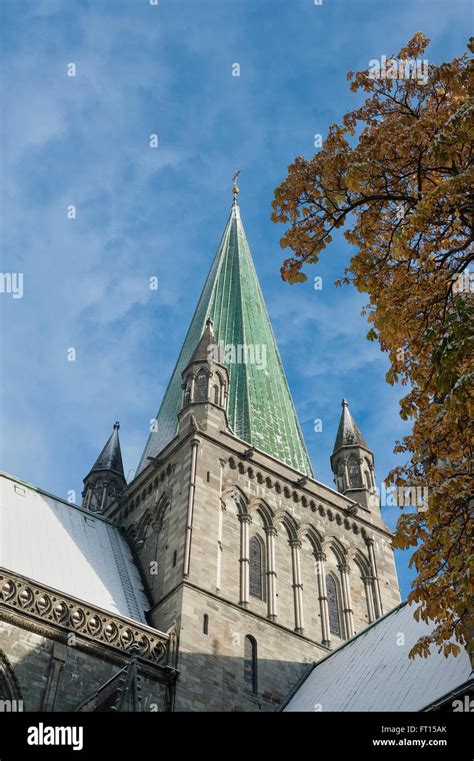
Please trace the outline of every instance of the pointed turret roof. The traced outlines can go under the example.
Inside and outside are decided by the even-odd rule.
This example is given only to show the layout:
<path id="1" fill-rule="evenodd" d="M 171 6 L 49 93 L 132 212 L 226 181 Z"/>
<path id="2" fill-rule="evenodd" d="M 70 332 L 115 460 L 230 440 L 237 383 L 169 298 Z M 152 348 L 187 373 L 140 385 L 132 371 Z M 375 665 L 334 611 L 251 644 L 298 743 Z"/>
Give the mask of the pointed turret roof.
<path id="1" fill-rule="evenodd" d="M 348 402 L 344 399 L 342 401 L 342 411 L 333 451 L 333 454 L 343 446 L 360 446 L 370 451 L 349 410 Z"/>
<path id="2" fill-rule="evenodd" d="M 209 358 L 210 347 L 215 347 L 217 344 L 213 328 L 213 322 L 209 317 L 206 323 L 205 328 L 201 338 L 194 351 L 191 357 L 189 364 L 193 362 L 207 362 Z"/>
<path id="3" fill-rule="evenodd" d="M 125 480 L 122 458 L 118 431 L 120 427 L 119 421 L 114 422 L 113 431 L 97 459 L 90 472 L 91 473 L 98 471 L 112 471 L 118 474 Z"/>
<path id="4" fill-rule="evenodd" d="M 230 379 L 228 418 L 231 431 L 241 439 L 305 474 L 312 475 L 312 469 L 260 287 L 241 219 L 234 189 L 234 202 L 219 246 L 199 300 L 177 362 L 157 416 L 157 430 L 150 434 L 137 471 L 141 471 L 148 463 L 148 457 L 155 457 L 177 433 L 178 414 L 181 402 L 181 375 L 194 353 L 200 350 L 208 338 L 205 332 L 206 319 L 211 318 L 216 339 L 220 349 L 231 345 L 235 353 L 241 346 L 241 354 L 248 350 L 247 362 L 228 360 L 228 354 L 224 356 Z M 256 361 L 248 361 L 252 352 Z"/>

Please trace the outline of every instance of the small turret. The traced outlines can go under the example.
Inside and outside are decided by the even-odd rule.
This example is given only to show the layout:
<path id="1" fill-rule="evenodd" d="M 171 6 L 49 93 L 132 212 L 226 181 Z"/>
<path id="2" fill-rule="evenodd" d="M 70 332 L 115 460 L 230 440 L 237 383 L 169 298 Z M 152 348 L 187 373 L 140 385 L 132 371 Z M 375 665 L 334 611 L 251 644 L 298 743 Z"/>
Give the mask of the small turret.
<path id="1" fill-rule="evenodd" d="M 342 399 L 342 411 L 331 461 L 337 491 L 349 497 L 363 506 L 370 509 L 374 507 L 375 482 L 374 467 L 374 456 L 366 443 L 349 410 L 347 401 Z"/>
<path id="2" fill-rule="evenodd" d="M 88 475 L 84 479 L 84 485 L 82 506 L 90 511 L 103 513 L 111 503 L 115 501 L 118 496 L 122 494 L 126 487 L 126 481 L 124 472 L 119 437 L 120 422 L 114 422 L 113 431 Z"/>
<path id="3" fill-rule="evenodd" d="M 221 351 L 213 330 L 213 323 L 211 319 L 207 319 L 204 331 L 194 351 L 188 364 L 182 373 L 182 402 L 180 416 L 180 428 L 185 427 L 192 416 L 204 429 L 210 425 L 220 428 L 227 428 L 227 418 L 226 413 L 228 400 L 229 380 L 228 372 L 221 356 Z"/>

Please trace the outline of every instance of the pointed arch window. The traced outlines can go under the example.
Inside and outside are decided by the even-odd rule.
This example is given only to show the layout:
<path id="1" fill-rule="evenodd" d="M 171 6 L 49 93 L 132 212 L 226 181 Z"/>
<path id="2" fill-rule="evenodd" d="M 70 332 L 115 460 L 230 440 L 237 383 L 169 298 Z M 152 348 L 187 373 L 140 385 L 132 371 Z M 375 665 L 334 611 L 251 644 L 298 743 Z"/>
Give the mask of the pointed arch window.
<path id="1" fill-rule="evenodd" d="M 330 574 L 326 576 L 326 583 L 328 607 L 329 623 L 330 633 L 342 638 L 342 633 L 340 613 L 339 599 L 337 585 L 336 581 L 333 576 Z"/>
<path id="2" fill-rule="evenodd" d="M 249 546 L 249 594 L 254 597 L 260 600 L 264 600 L 264 572 L 263 549 L 262 543 L 258 537 L 255 536 L 250 539 Z"/>
<path id="3" fill-rule="evenodd" d="M 244 682 L 251 688 L 253 693 L 257 693 L 258 689 L 257 658 L 257 642 L 252 636 L 248 635 L 245 637 L 244 650 Z"/>
<path id="4" fill-rule="evenodd" d="M 195 383 L 195 402 L 203 401 L 207 400 L 208 392 L 208 376 L 204 370 L 200 370 L 197 375 Z"/>
<path id="5" fill-rule="evenodd" d="M 357 458 L 355 455 L 351 455 L 348 460 L 348 468 L 350 487 L 354 487 L 353 488 L 362 486 L 361 475 L 359 463 Z"/>
<path id="6" fill-rule="evenodd" d="M 219 387 L 216 385 L 215 384 L 213 388 L 214 398 L 214 403 L 217 405 L 219 405 L 220 401 L 220 394 Z"/>

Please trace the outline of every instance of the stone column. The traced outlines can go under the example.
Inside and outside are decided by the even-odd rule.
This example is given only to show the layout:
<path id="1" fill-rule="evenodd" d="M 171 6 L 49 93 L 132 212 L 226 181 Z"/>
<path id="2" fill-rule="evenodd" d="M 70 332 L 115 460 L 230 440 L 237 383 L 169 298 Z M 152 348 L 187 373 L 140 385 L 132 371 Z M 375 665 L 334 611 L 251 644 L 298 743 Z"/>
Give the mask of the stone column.
<path id="1" fill-rule="evenodd" d="M 244 513 L 239 515 L 240 527 L 241 525 L 240 534 L 240 600 L 239 604 L 246 608 L 248 607 L 249 603 L 249 525 L 252 519 L 250 515 Z"/>
<path id="2" fill-rule="evenodd" d="M 375 602 L 375 618 L 380 618 L 383 614 L 379 584 L 376 565 L 374 546 L 375 543 L 373 537 L 367 537 L 366 542 L 368 549 L 370 567 L 373 578 L 373 586 Z"/>
<path id="3" fill-rule="evenodd" d="M 48 712 L 54 711 L 58 691 L 64 667 L 67 660 L 68 647 L 63 644 L 58 642 L 53 642 L 53 648 L 52 655 L 45 694 L 43 700 L 42 710 Z"/>
<path id="4" fill-rule="evenodd" d="M 303 634 L 304 625 L 303 614 L 303 609 L 302 588 L 300 566 L 300 551 L 302 544 L 300 540 L 293 539 L 288 542 L 291 548 L 293 580 L 294 603 L 295 619 L 295 631 L 300 634 Z"/>
<path id="5" fill-rule="evenodd" d="M 349 578 L 350 568 L 348 564 L 342 564 L 338 566 L 341 574 L 342 588 L 343 615 L 345 627 L 346 638 L 348 639 L 354 636 L 354 627 L 353 612 L 351 604 L 351 599 Z"/>
<path id="6" fill-rule="evenodd" d="M 192 439 L 191 444 L 192 448 L 191 461 L 191 467 L 189 487 L 185 541 L 184 564 L 183 574 L 185 579 L 189 576 L 190 568 L 191 544 L 193 524 L 194 500 L 195 494 L 196 474 L 197 456 L 199 441 L 198 439 Z"/>
<path id="7" fill-rule="evenodd" d="M 324 564 L 327 558 L 323 552 L 315 552 L 314 554 L 316 561 L 316 569 L 318 581 L 318 587 L 321 619 L 322 637 L 322 644 L 326 646 L 330 646 L 330 639 L 329 616 L 327 595 Z"/>
<path id="8" fill-rule="evenodd" d="M 220 459 L 220 482 L 219 489 L 218 522 L 217 547 L 216 579 L 216 591 L 220 592 L 221 580 L 222 556 L 223 548 L 222 544 L 223 522 L 223 515 L 226 509 L 226 507 L 222 500 L 223 473 L 226 462 L 224 459 Z"/>
<path id="9" fill-rule="evenodd" d="M 276 579 L 275 562 L 274 539 L 277 533 L 276 528 L 272 526 L 265 526 L 266 542 L 266 566 L 267 588 L 267 616 L 270 620 L 275 621 L 277 617 L 276 604 Z"/>
<path id="10" fill-rule="evenodd" d="M 84 499 L 83 505 L 84 509 L 88 510 L 90 506 L 90 503 L 92 495 L 92 488 L 89 484 L 85 493 L 85 501 Z"/>
<path id="11" fill-rule="evenodd" d="M 347 490 L 350 486 L 350 482 L 348 464 L 347 460 L 346 458 L 343 462 L 345 478 L 346 488 Z"/>
<path id="12" fill-rule="evenodd" d="M 105 507 L 109 483 L 108 481 L 104 481 L 103 484 L 103 489 L 100 507 L 99 509 L 102 513 Z"/>
<path id="13" fill-rule="evenodd" d="M 364 576 L 363 579 L 368 607 L 369 623 L 373 623 L 376 619 L 374 606 L 373 587 L 373 578 L 370 576 Z"/>

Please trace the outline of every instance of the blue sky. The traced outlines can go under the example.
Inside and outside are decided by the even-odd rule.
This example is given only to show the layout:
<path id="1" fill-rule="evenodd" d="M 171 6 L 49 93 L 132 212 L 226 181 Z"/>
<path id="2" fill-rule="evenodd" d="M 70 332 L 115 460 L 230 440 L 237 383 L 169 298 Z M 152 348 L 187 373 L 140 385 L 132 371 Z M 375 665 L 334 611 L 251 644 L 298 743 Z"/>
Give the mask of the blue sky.
<path id="1" fill-rule="evenodd" d="M 329 125 L 358 104 L 360 96 L 349 92 L 345 72 L 366 68 L 370 59 L 396 52 L 418 30 L 432 38 L 427 58 L 437 63 L 465 52 L 471 5 L 463 0 L 400 0 L 390 3 L 373 0 L 323 0 L 322 7 L 309 0 L 162 0 L 154 7 L 146 0 L 1 0 L 1 220 L 2 272 L 24 272 L 24 298 L 0 294 L 2 329 L 1 468 L 66 498 L 70 489 L 80 494 L 83 479 L 118 418 L 126 472 L 131 478 L 147 438 L 150 417 L 156 413 L 225 223 L 231 202 L 231 177 L 236 168 L 242 169 L 240 203 L 244 224 L 317 478 L 332 485 L 329 463 L 343 395 L 374 453 L 379 483 L 395 462 L 392 444 L 408 430 L 397 415 L 401 390 L 385 384 L 386 358 L 365 337 L 367 326 L 360 314 L 365 299 L 353 289 L 333 287 L 350 257 L 350 248 L 339 235 L 305 284 L 292 287 L 280 281 L 282 227 L 270 222 L 272 195 L 295 155 L 312 156 L 314 133 L 326 134 Z M 406 553 L 396 553 L 403 597 L 410 587 Z M 393 527 L 399 508 L 388 508 L 384 518 Z M 323 276 L 323 291 L 312 288 L 315 275 Z M 77 219 L 66 219 L 68 205 L 76 205 Z M 159 291 L 149 290 L 149 277 L 158 276 Z M 158 149 L 149 148 L 150 133 L 158 134 Z M 314 419 L 322 418 L 323 432 L 314 433 Z M 66 76 L 68 63 L 76 64 L 76 77 Z M 69 347 L 76 348 L 76 362 L 68 362 Z M 232 77 L 232 64 L 240 63 L 240 77 Z"/>

